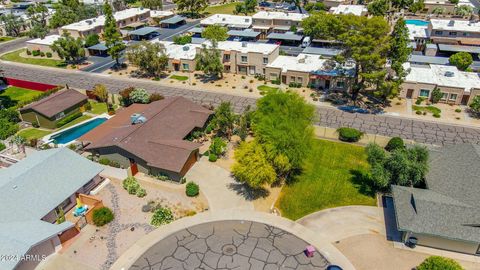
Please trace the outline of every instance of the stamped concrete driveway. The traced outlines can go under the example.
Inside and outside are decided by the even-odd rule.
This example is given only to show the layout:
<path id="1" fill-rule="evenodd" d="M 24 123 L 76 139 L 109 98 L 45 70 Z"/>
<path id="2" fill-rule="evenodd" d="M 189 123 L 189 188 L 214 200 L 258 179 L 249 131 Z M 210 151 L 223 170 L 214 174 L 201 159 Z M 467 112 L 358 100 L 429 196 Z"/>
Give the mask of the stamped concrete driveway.
<path id="1" fill-rule="evenodd" d="M 354 236 L 366 234 L 376 234 L 385 235 L 385 227 L 382 208 L 369 206 L 347 206 L 345 207 L 341 207 L 328 209 L 314 213 L 297 220 L 297 222 L 312 230 L 332 242 L 338 241 L 347 238 Z"/>
<path id="2" fill-rule="evenodd" d="M 236 185 L 236 182 L 231 175 L 230 172 L 210 162 L 204 157 L 201 158 L 188 172 L 185 177 L 186 177 L 187 181 L 193 181 L 199 184 L 201 192 L 203 192 L 207 199 L 209 204 L 210 211 L 229 209 L 233 209 L 254 210 L 253 202 L 247 200 L 241 195 L 231 188 Z"/>

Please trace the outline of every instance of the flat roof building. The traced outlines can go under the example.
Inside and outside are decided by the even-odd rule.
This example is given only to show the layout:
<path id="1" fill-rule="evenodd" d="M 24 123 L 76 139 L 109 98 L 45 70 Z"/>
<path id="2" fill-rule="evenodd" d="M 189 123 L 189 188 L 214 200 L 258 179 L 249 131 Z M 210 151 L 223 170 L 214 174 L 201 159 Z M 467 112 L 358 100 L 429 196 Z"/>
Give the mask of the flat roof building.
<path id="1" fill-rule="evenodd" d="M 230 29 L 244 29 L 249 28 L 252 24 L 252 17 L 250 16 L 244 16 L 224 14 L 215 14 L 211 16 L 200 21 L 201 26 L 205 27 L 207 26 L 214 25 L 218 25 L 226 27 Z"/>
<path id="2" fill-rule="evenodd" d="M 368 11 L 365 5 L 344 5 L 342 4 L 338 6 L 330 8 L 330 13 L 338 15 L 342 14 L 346 15 L 347 14 L 352 14 L 358 16 L 363 16 L 367 15 Z"/>
<path id="3" fill-rule="evenodd" d="M 476 21 L 445 19 L 431 19 L 428 27 L 430 38 L 434 43 L 441 44 L 463 45 L 480 46 L 480 22 Z"/>
<path id="4" fill-rule="evenodd" d="M 159 43 L 163 45 L 165 49 L 165 52 L 169 59 L 168 69 L 174 71 L 184 71 L 191 72 L 195 71 L 195 59 L 197 52 L 197 48 L 200 48 L 202 46 L 199 44 L 191 44 L 179 45 L 169 41 L 161 41 L 157 39 L 151 42 Z"/>

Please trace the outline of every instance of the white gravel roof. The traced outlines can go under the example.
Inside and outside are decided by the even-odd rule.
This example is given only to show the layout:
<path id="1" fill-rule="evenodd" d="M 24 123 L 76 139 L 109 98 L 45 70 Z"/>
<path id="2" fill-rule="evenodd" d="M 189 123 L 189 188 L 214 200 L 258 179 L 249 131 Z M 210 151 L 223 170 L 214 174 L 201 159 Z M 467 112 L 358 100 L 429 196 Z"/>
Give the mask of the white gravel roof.
<path id="1" fill-rule="evenodd" d="M 362 16 L 362 15 L 367 13 L 368 11 L 365 5 L 340 5 L 336 7 L 331 7 L 330 12 L 334 14 L 352 14 L 358 16 Z"/>
<path id="2" fill-rule="evenodd" d="M 308 14 L 292 13 L 282 12 L 278 12 L 260 11 L 252 16 L 253 19 L 277 19 L 286 20 L 297 21 L 301 21 L 309 16 Z"/>
<path id="3" fill-rule="evenodd" d="M 224 25 L 233 27 L 248 28 L 251 26 L 252 22 L 252 17 L 250 16 L 240 16 L 236 15 L 220 14 L 215 14 L 213 15 L 200 21 L 201 25 Z"/>
<path id="4" fill-rule="evenodd" d="M 309 72 L 313 72 L 322 69 L 327 59 L 322 58 L 318 55 L 304 54 L 300 54 L 297 56 L 279 56 L 271 63 L 266 66 L 268 67 L 277 68 L 281 68 L 283 73 L 289 70 L 294 71 Z"/>
<path id="5" fill-rule="evenodd" d="M 165 48 L 166 54 L 169 58 L 178 60 L 183 59 L 188 60 L 192 60 L 195 58 L 196 54 L 196 49 L 201 46 L 199 45 L 201 44 L 193 44 L 179 45 L 172 43 L 174 42 L 166 41 L 160 41 L 157 39 L 151 42 L 156 43 L 158 43 L 163 44 Z"/>
<path id="6" fill-rule="evenodd" d="M 49 35 L 44 37 L 46 38 L 43 39 L 39 38 L 28 41 L 27 40 L 27 44 L 45 45 L 51 46 L 54 42 L 60 38 L 62 36 L 58 35 L 54 34 L 55 35 Z"/>
<path id="7" fill-rule="evenodd" d="M 409 32 L 409 40 L 413 40 L 416 38 L 425 38 L 429 37 L 428 29 L 428 25 L 422 26 L 410 24 L 406 24 L 406 26 Z"/>
<path id="8" fill-rule="evenodd" d="M 150 11 L 150 16 L 154 18 L 157 17 L 161 17 L 170 16 L 174 14 L 172 11 L 153 10 Z"/>
<path id="9" fill-rule="evenodd" d="M 455 20 L 435 19 L 431 19 L 430 21 L 433 30 L 444 30 L 459 31 L 476 32 L 480 32 L 480 22 L 473 22 L 462 20 Z"/>
<path id="10" fill-rule="evenodd" d="M 473 72 L 466 72 L 460 71 L 454 66 L 439 65 L 419 66 L 411 66 L 410 63 L 405 63 L 404 66 L 408 70 L 410 70 L 409 74 L 406 76 L 405 81 L 407 82 L 422 83 L 438 85 L 438 86 L 457 87 L 464 88 L 466 92 L 470 92 L 471 89 L 480 87 L 480 78 L 478 74 Z"/>
<path id="11" fill-rule="evenodd" d="M 226 41 L 220 41 L 222 42 L 218 42 L 218 47 L 220 50 L 227 51 L 237 51 L 241 53 L 251 53 L 249 52 L 259 53 L 267 55 L 271 53 L 276 49 L 280 46 L 279 45 L 273 44 L 262 43 L 250 42 Z M 205 41 L 204 44 L 208 46 L 210 43 L 209 41 Z"/>
<path id="12" fill-rule="evenodd" d="M 105 18 L 103 15 L 95 18 L 83 20 L 81 21 L 64 26 L 60 29 L 68 30 L 83 31 L 93 29 L 99 26 L 103 26 L 105 22 Z M 118 21 L 122 20 L 138 15 L 151 12 L 149 9 L 141 8 L 132 8 L 120 11 L 114 13 L 115 20 Z"/>

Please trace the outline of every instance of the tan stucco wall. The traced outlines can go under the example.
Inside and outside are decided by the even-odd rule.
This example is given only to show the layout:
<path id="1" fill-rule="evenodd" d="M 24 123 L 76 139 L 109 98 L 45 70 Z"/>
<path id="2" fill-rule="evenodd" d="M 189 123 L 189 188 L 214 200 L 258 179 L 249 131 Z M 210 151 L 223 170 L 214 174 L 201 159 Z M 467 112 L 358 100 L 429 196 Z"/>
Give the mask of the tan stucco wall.
<path id="1" fill-rule="evenodd" d="M 475 254 L 479 246 L 479 243 L 464 242 L 456 240 L 452 240 L 444 238 L 421 234 L 411 234 L 418 239 L 418 245 L 426 246 L 436 248 L 470 254 Z"/>
<path id="2" fill-rule="evenodd" d="M 280 79 L 281 82 L 283 82 L 282 76 L 286 76 L 285 84 L 289 84 L 292 82 L 299 83 L 300 80 L 303 87 L 308 87 L 310 80 L 310 74 L 306 72 L 292 71 L 288 71 L 283 73 L 280 68 L 267 67 L 265 73 L 266 79 L 271 80 Z M 330 77 L 330 90 L 348 90 L 351 83 L 351 79 L 339 77 Z M 315 87 L 325 87 L 325 80 L 316 80 L 311 83 L 315 83 Z M 337 87 L 337 81 L 345 81 L 345 87 L 341 88 Z"/>
<path id="3" fill-rule="evenodd" d="M 430 90 L 428 99 L 430 99 L 432 92 L 436 85 L 430 84 L 417 83 L 409 82 L 404 82 L 401 86 L 401 90 L 399 96 L 406 99 L 407 95 L 408 89 L 413 89 L 412 97 L 410 98 L 415 99 L 419 97 L 420 91 L 421 89 Z M 442 100 L 439 102 L 446 103 L 457 104 L 461 104 L 462 98 L 465 93 L 463 88 L 448 87 L 442 86 L 438 86 L 438 87 L 442 93 L 448 93 L 448 100 Z M 452 93 L 457 95 L 456 99 L 452 100 L 450 98 Z"/>

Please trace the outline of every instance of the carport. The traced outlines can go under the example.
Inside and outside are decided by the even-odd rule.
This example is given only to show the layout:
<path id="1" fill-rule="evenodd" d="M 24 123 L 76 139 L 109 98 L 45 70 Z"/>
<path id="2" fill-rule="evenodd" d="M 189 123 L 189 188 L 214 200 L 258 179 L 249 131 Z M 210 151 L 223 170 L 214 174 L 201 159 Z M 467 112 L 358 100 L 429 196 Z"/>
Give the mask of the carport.
<path id="1" fill-rule="evenodd" d="M 107 49 L 105 43 L 98 43 L 98 44 L 91 46 L 87 48 L 89 56 L 108 56 Z"/>
<path id="2" fill-rule="evenodd" d="M 161 21 L 161 27 L 164 28 L 175 28 L 185 24 L 186 22 L 184 17 L 177 15 L 176 15 L 172 17 Z"/>
<path id="3" fill-rule="evenodd" d="M 192 37 L 196 37 L 201 38 L 201 35 L 204 30 L 204 28 L 202 27 L 195 27 L 191 29 L 190 28 L 189 32 L 192 33 Z"/>
<path id="4" fill-rule="evenodd" d="M 229 40 L 246 41 L 257 41 L 261 33 L 260 32 L 256 32 L 250 29 L 251 30 L 231 30 L 226 33 L 230 36 Z"/>
<path id="5" fill-rule="evenodd" d="M 159 34 L 159 31 L 160 29 L 156 27 L 144 27 L 129 32 L 128 34 L 130 37 L 130 39 L 139 41 L 142 40 L 149 40 L 153 38 Z"/>
<path id="6" fill-rule="evenodd" d="M 292 32 L 288 32 L 284 33 L 270 33 L 266 38 L 270 40 L 268 41 L 277 42 L 281 42 L 283 46 L 284 45 L 293 45 L 298 46 L 303 38 L 303 36 L 295 34 Z"/>

